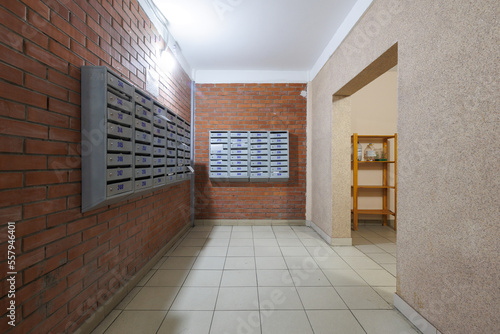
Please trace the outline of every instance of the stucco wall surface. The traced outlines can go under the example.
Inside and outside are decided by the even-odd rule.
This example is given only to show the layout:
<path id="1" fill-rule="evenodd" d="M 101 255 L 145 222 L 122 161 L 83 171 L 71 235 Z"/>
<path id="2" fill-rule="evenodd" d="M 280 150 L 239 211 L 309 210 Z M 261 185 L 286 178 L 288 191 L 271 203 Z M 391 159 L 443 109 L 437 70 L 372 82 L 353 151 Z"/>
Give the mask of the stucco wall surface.
<path id="1" fill-rule="evenodd" d="M 345 190 L 350 178 L 349 158 L 350 144 L 345 132 L 346 117 L 350 119 L 350 112 L 333 111 L 332 95 L 397 42 L 398 48 L 398 232 L 397 250 L 398 294 L 442 333 L 495 333 L 500 327 L 500 278 L 499 207 L 500 180 L 498 169 L 500 165 L 500 117 L 499 113 L 500 33 L 498 21 L 500 9 L 497 1 L 486 0 L 472 1 L 408 1 L 376 0 L 310 85 L 311 144 L 308 148 L 311 155 L 311 220 L 335 238 L 351 233 L 344 223 L 335 223 L 337 216 L 347 215 L 330 208 L 343 208 L 350 202 L 350 192 Z M 324 152 L 334 152 L 331 157 Z"/>

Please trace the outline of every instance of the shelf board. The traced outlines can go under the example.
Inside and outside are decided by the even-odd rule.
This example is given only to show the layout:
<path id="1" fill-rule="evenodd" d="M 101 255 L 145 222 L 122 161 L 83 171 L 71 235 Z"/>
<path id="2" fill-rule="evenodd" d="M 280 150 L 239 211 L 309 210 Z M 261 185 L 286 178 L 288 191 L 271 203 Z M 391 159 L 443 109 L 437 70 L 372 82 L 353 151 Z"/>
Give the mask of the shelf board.
<path id="1" fill-rule="evenodd" d="M 376 139 L 386 139 L 395 138 L 395 136 L 393 135 L 358 135 L 358 138 L 367 139 L 373 138 Z M 353 136 L 355 135 L 351 135 L 351 138 L 355 137 Z"/>
<path id="2" fill-rule="evenodd" d="M 368 189 L 395 189 L 395 187 L 393 186 L 374 185 L 373 185 L 358 185 L 357 188 Z M 354 188 L 353 184 L 351 187 Z"/>
<path id="3" fill-rule="evenodd" d="M 359 209 L 357 210 L 358 214 L 378 214 L 387 215 L 391 215 L 395 216 L 395 214 L 393 211 L 389 210 L 368 209 L 367 209 Z M 353 210 L 351 210 L 351 213 L 353 213 Z"/>
<path id="4" fill-rule="evenodd" d="M 356 162 L 359 164 L 363 164 L 380 163 L 395 163 L 395 161 L 360 161 Z M 351 163 L 354 163 L 354 161 L 351 161 Z"/>

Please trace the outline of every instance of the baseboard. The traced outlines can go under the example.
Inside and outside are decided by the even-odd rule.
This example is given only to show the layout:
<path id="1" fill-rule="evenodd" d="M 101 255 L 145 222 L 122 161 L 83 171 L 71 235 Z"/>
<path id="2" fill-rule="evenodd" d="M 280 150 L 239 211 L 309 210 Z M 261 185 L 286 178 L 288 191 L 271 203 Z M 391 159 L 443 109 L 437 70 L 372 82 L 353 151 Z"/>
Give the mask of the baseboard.
<path id="1" fill-rule="evenodd" d="M 175 236 L 141 269 L 111 297 L 103 305 L 97 309 L 95 313 L 82 324 L 74 333 L 77 334 L 87 334 L 92 332 L 106 317 L 129 293 L 142 279 L 151 269 L 175 244 L 179 240 L 184 236 L 191 227 L 191 223 L 189 223 Z"/>
<path id="2" fill-rule="evenodd" d="M 312 221 L 308 220 L 306 222 L 306 226 L 310 227 L 321 236 L 321 238 L 325 240 L 329 245 L 334 246 L 352 246 L 352 238 L 333 238 L 331 237 L 327 234 Z"/>
<path id="3" fill-rule="evenodd" d="M 305 220 L 274 220 L 270 219 L 268 220 L 246 219 L 196 219 L 195 222 L 195 226 L 217 226 L 221 225 L 232 226 L 291 226 L 305 226 Z"/>
<path id="4" fill-rule="evenodd" d="M 407 303 L 398 295 L 396 293 L 394 296 L 394 307 L 400 311 L 408 320 L 424 334 L 441 334 L 441 332 L 436 329 L 433 325 L 424 318 Z"/>

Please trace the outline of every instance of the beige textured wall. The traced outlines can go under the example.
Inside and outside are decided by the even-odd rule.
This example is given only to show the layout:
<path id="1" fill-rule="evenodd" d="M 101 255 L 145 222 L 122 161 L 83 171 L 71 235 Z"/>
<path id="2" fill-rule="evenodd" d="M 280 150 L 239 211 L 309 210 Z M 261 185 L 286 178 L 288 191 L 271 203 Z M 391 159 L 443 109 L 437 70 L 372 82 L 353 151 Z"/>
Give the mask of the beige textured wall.
<path id="1" fill-rule="evenodd" d="M 312 83 L 312 143 L 309 147 L 311 158 L 311 219 L 322 229 L 333 236 L 349 234 L 350 230 L 335 231 L 338 225 L 344 230 L 347 224 L 332 224 L 337 214 L 344 216 L 345 212 L 334 212 L 332 207 L 345 209 L 350 200 L 349 192 L 332 196 L 332 185 L 342 181 L 333 181 L 332 176 L 349 178 L 350 170 L 343 161 L 350 159 L 350 155 L 328 157 L 325 152 L 350 152 L 350 143 L 345 141 L 344 127 L 346 122 L 333 113 L 332 95 L 341 88 L 391 46 L 398 42 L 398 137 L 399 141 L 398 200 L 398 294 L 443 333 L 496 333 L 500 327 L 500 256 L 499 206 L 500 180 L 498 169 L 500 162 L 500 117 L 499 113 L 500 41 L 498 0 L 463 1 L 399 0 L 376 0 Z M 338 159 L 336 166 L 345 170 L 332 171 L 332 163 Z M 350 120 L 350 113 L 342 115 Z M 341 130 L 337 132 L 337 125 L 339 121 Z"/>

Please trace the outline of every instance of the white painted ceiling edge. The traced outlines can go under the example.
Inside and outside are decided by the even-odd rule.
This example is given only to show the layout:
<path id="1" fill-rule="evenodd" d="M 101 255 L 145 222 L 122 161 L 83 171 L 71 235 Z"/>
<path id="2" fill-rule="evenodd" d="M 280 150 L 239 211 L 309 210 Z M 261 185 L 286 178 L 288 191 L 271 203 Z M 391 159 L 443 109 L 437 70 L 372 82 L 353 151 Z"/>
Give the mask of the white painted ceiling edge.
<path id="1" fill-rule="evenodd" d="M 313 80 L 322 68 L 338 48 L 342 42 L 373 2 L 373 0 L 358 0 L 321 54 L 311 70 L 307 71 L 254 71 L 244 70 L 240 71 L 236 70 L 196 70 L 192 68 L 180 52 L 175 53 L 174 55 L 180 65 L 193 81 L 202 84 L 233 83 L 306 83 Z M 152 9 L 148 0 L 137 0 L 161 35 L 164 40 L 168 40 L 168 46 L 171 50 L 175 47 L 176 42 L 164 26 L 157 18 Z"/>

